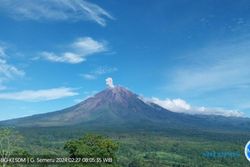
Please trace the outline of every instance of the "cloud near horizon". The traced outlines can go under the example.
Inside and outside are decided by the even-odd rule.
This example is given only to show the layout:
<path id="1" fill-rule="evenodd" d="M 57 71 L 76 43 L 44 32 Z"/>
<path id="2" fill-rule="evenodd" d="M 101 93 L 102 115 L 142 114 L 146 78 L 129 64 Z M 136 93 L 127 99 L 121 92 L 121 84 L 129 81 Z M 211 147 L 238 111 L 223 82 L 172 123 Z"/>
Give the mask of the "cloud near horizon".
<path id="1" fill-rule="evenodd" d="M 102 26 L 106 26 L 107 22 L 107 19 L 114 20 L 114 17 L 105 10 L 96 4 L 83 0 L 52 0 L 48 1 L 44 0 L 1 0 L 0 3 L 0 8 L 2 12 L 15 19 L 20 20 L 37 20 L 35 21 L 43 20 L 47 20 L 70 21 L 75 21 L 88 20 L 93 21 Z"/>
<path id="2" fill-rule="evenodd" d="M 64 87 L 61 87 L 57 88 L 48 89 L 34 90 L 26 90 L 18 92 L 0 93 L 0 99 L 5 100 L 13 100 L 24 101 L 33 102 L 46 101 L 59 99 L 73 96 L 78 95 L 78 93 L 73 90 L 75 89 L 71 88 Z"/>
<path id="3" fill-rule="evenodd" d="M 243 117 L 244 115 L 245 114 L 241 112 L 236 110 L 229 110 L 221 108 L 216 107 L 214 108 L 199 107 L 193 106 L 186 102 L 185 100 L 181 99 L 161 99 L 154 97 L 150 98 L 146 98 L 146 102 L 151 102 L 159 105 L 164 108 L 173 112 L 183 113 L 190 114 L 212 115 L 218 115 L 230 117 L 231 116 L 239 117 Z"/>
<path id="4" fill-rule="evenodd" d="M 57 54 L 58 53 L 44 51 L 40 53 L 41 57 L 49 61 L 54 62 L 66 63 L 73 64 L 77 64 L 86 61 L 86 57 L 94 54 L 104 52 L 108 50 L 106 44 L 107 46 L 106 42 L 102 41 L 97 41 L 93 39 L 90 37 L 82 37 L 84 38 L 79 38 L 72 43 L 69 47 L 69 51 L 67 51 Z"/>

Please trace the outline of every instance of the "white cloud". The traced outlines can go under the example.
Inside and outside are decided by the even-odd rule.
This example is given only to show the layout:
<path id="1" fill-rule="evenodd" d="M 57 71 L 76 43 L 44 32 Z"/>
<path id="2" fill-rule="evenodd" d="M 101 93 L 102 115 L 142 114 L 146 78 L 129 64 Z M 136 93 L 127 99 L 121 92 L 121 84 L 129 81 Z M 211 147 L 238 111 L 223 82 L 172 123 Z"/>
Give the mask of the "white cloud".
<path id="1" fill-rule="evenodd" d="M 0 0 L 0 9 L 11 17 L 20 20 L 24 19 L 35 20 L 44 20 L 75 21 L 88 20 L 93 21 L 97 23 L 102 26 L 106 26 L 106 19 L 114 19 L 109 13 L 99 6 L 93 3 L 82 0 L 48 0 L 50 1 L 44 0 L 21 0 L 23 1 L 17 0 Z"/>
<path id="2" fill-rule="evenodd" d="M 115 87 L 113 83 L 113 79 L 110 77 L 109 77 L 104 81 L 106 81 L 106 85 L 111 88 L 114 88 Z"/>
<path id="3" fill-rule="evenodd" d="M 187 97 L 194 98 L 200 102 L 205 101 L 207 102 L 204 104 L 214 104 L 215 106 L 224 105 L 229 105 L 242 111 L 248 111 L 244 108 L 244 104 L 249 103 L 250 93 L 250 70 L 249 66 L 250 58 L 249 54 L 250 52 L 250 36 L 245 36 L 237 39 L 214 41 L 214 43 L 207 44 L 203 48 L 199 47 L 188 52 L 183 53 L 184 56 L 177 58 L 173 68 L 169 67 L 167 72 L 165 73 L 167 81 L 164 86 L 164 88 L 168 93 L 172 93 L 178 96 L 184 95 Z"/>
<path id="4" fill-rule="evenodd" d="M 85 37 L 81 38 L 78 38 L 72 45 L 72 47 L 76 49 L 76 51 L 80 52 L 84 55 L 90 55 L 96 53 L 102 52 L 107 50 L 106 45 L 107 44 L 103 41 L 97 41 L 93 39 L 90 37 Z"/>
<path id="5" fill-rule="evenodd" d="M 5 48 L 1 46 L 0 47 L 0 57 L 3 57 L 1 58 L 6 57 Z"/>
<path id="6" fill-rule="evenodd" d="M 151 102 L 159 105 L 164 108 L 174 112 L 185 113 L 189 114 L 193 114 L 212 115 L 220 115 L 229 117 L 230 116 L 241 117 L 244 115 L 243 113 L 236 110 L 228 110 L 221 108 L 212 108 L 200 107 L 192 106 L 185 101 L 186 100 L 178 99 L 162 99 L 164 100 L 154 97 L 152 98 L 146 98 L 145 102 Z"/>
<path id="7" fill-rule="evenodd" d="M 74 53 L 68 52 L 66 52 L 59 56 L 52 52 L 43 52 L 42 51 L 41 56 L 49 61 L 54 62 L 68 63 L 73 64 L 81 63 L 81 62 L 85 61 L 85 59 L 79 55 Z"/>
<path id="8" fill-rule="evenodd" d="M 5 59 L 7 56 L 7 55 L 4 48 L 0 46 L 0 90 L 3 90 L 7 88 L 3 85 L 3 83 L 16 78 L 17 77 L 21 77 L 25 75 L 25 72 L 19 69 L 13 65 L 9 64 Z"/>
<path id="9" fill-rule="evenodd" d="M 7 89 L 7 87 L 3 85 L 3 81 L 0 77 L 0 91 L 3 90 Z"/>
<path id="10" fill-rule="evenodd" d="M 82 38 L 79 38 L 71 44 L 70 45 L 70 51 L 68 51 L 58 54 L 51 52 L 46 52 L 48 51 L 41 52 L 41 57 L 49 61 L 56 62 L 66 63 L 75 64 L 80 63 L 86 60 L 86 57 L 94 54 L 103 52 L 107 51 L 106 42 L 102 41 L 97 41 L 93 39 L 90 37 L 86 37 Z"/>
<path id="11" fill-rule="evenodd" d="M 171 100 L 169 99 L 161 100 L 157 98 L 154 97 L 150 100 L 153 102 L 159 105 L 172 111 L 179 112 L 181 112 L 186 111 L 191 109 L 191 106 L 185 101 L 181 99 L 175 99 Z"/>
<path id="12" fill-rule="evenodd" d="M 167 87 L 168 90 L 182 91 L 203 92 L 218 90 L 223 89 L 231 89 L 238 88 L 242 85 L 248 85 L 250 82 L 250 74 L 249 65 L 250 59 L 249 55 L 250 49 L 249 47 L 250 43 L 250 39 L 241 39 L 239 40 L 232 41 L 228 42 L 224 41 L 219 42 L 222 44 L 211 44 L 208 46 L 189 53 L 182 59 L 181 66 L 177 67 L 175 71 L 171 72 L 168 72 L 169 79 Z"/>
<path id="13" fill-rule="evenodd" d="M 0 59 L 0 76 L 1 78 L 12 79 L 16 76 L 23 76 L 25 73 L 22 71 L 18 69 L 14 66 L 7 63 L 6 60 Z"/>
<path id="14" fill-rule="evenodd" d="M 88 80 L 92 80 L 96 79 L 96 76 L 92 74 L 82 74 L 81 76 Z"/>
<path id="15" fill-rule="evenodd" d="M 88 80 L 92 80 L 96 79 L 100 76 L 102 75 L 111 73 L 117 71 L 117 69 L 118 68 L 114 67 L 101 66 L 99 67 L 95 70 L 89 73 L 83 74 L 81 74 L 81 76 Z"/>
<path id="16" fill-rule="evenodd" d="M 98 68 L 93 72 L 93 73 L 97 75 L 101 75 L 110 73 L 114 72 L 118 70 L 116 67 L 110 67 L 102 66 Z"/>
<path id="17" fill-rule="evenodd" d="M 26 90 L 18 92 L 4 93 L 0 93 L 0 99 L 9 100 L 28 101 L 34 102 L 41 101 L 45 101 L 58 99 L 66 97 L 69 97 L 74 96 L 79 94 L 76 92 L 71 88 L 60 87 L 60 88 L 47 89 L 39 90 Z"/>

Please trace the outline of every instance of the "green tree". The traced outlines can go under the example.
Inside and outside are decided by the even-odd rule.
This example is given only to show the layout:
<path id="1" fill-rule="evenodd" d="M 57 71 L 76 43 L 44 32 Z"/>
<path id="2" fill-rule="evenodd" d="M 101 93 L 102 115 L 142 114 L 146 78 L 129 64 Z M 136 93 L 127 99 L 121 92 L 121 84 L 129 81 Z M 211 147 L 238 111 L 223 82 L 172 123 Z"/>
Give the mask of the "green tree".
<path id="1" fill-rule="evenodd" d="M 1 128 L 0 131 L 0 154 L 1 158 L 9 158 L 10 156 L 17 155 L 24 155 L 24 152 L 26 155 L 26 153 L 23 149 L 19 147 L 19 144 L 23 141 L 23 137 L 16 131 L 12 129 L 8 128 Z M 6 165 L 6 163 L 2 163 L 2 166 L 5 167 Z"/>
<path id="2" fill-rule="evenodd" d="M 112 163 L 106 164 L 107 165 L 115 165 L 116 157 L 116 153 L 118 149 L 118 144 L 110 139 L 100 135 L 88 134 L 77 140 L 72 140 L 65 143 L 64 149 L 68 152 L 70 157 L 73 158 L 102 158 L 100 159 L 107 158 L 112 158 Z"/>

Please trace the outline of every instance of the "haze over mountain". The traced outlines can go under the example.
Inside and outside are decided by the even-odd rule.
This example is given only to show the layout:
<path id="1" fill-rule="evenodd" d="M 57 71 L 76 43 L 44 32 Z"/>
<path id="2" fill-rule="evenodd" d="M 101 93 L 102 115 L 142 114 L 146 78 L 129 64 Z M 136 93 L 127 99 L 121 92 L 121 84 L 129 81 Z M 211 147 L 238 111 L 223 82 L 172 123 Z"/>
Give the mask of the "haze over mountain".
<path id="1" fill-rule="evenodd" d="M 105 83 L 109 86 L 104 90 L 76 105 L 65 109 L 53 112 L 16 119 L 3 121 L 0 124 L 3 125 L 22 127 L 43 127 L 66 126 L 71 126 L 80 125 L 85 126 L 87 125 L 103 127 L 107 126 L 116 127 L 128 127 L 139 128 L 137 127 L 145 128 L 149 127 L 168 128 L 184 127 L 195 128 L 200 128 L 233 129 L 231 128 L 240 129 L 249 129 L 250 119 L 246 118 L 228 117 L 218 116 L 212 115 L 208 116 L 202 115 L 194 115 L 172 112 L 156 104 L 142 100 L 138 95 L 120 86 L 114 86 L 113 83 L 112 78 L 108 78 Z"/>

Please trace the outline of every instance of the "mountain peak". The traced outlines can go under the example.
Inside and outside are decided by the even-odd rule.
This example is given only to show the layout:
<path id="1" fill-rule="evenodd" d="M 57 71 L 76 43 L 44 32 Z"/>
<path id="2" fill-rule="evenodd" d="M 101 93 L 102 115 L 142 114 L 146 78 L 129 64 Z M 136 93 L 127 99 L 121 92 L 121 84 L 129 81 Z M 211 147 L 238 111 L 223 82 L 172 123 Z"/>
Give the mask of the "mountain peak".
<path id="1" fill-rule="evenodd" d="M 127 89 L 121 86 L 115 86 L 111 88 L 112 87 L 110 87 L 105 90 L 110 91 L 113 93 L 125 93 L 123 92 L 128 93 L 133 93 L 131 92 Z"/>
<path id="2" fill-rule="evenodd" d="M 132 97 L 136 97 L 138 96 L 125 88 L 120 86 L 115 86 L 113 87 L 109 87 L 99 93 L 94 96 L 95 98 L 99 98 L 104 99 L 111 102 L 123 102 Z"/>

